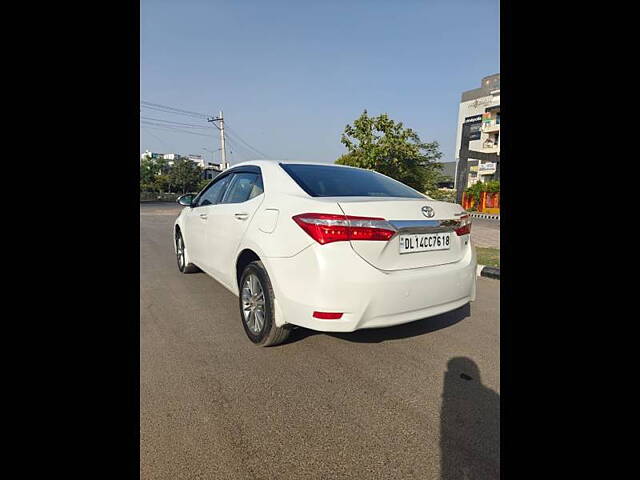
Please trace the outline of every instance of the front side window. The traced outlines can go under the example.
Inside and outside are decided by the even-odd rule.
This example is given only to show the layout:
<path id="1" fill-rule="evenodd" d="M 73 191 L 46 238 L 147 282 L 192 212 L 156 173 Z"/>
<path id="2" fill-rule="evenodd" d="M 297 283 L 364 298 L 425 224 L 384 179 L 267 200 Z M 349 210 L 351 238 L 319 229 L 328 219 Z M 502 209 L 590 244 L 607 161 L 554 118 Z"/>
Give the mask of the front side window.
<path id="1" fill-rule="evenodd" d="M 225 189 L 229 182 L 231 176 L 228 175 L 217 181 L 212 185 L 204 192 L 200 196 L 197 201 L 196 207 L 210 205 L 214 205 L 219 202 L 219 200 L 224 193 Z"/>
<path id="2" fill-rule="evenodd" d="M 402 183 L 373 171 L 368 170 L 327 165 L 299 164 L 281 164 L 281 166 L 306 193 L 314 197 L 354 196 L 377 197 L 424 198 L 426 197 Z"/>
<path id="3" fill-rule="evenodd" d="M 240 203 L 244 202 L 261 194 L 263 190 L 261 175 L 254 173 L 238 173 L 234 175 L 221 203 L 225 204 Z"/>

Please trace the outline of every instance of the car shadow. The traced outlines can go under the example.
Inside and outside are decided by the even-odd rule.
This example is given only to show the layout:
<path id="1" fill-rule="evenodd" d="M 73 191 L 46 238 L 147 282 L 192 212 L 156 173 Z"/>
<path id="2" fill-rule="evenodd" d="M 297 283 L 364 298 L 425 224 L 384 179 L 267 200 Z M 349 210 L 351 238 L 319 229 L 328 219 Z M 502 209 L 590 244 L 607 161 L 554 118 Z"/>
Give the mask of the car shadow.
<path id="1" fill-rule="evenodd" d="M 491 480 L 500 478 L 500 395 L 483 384 L 479 368 L 475 361 L 467 357 L 454 357 L 449 360 L 444 376 L 440 422 L 441 480 Z"/>
<path id="2" fill-rule="evenodd" d="M 293 343 L 315 335 L 327 335 L 347 341 L 358 343 L 378 343 L 390 340 L 394 340 L 418 336 L 433 332 L 453 325 L 470 316 L 470 304 L 468 303 L 450 312 L 392 327 L 388 327 L 358 330 L 354 332 L 348 333 L 320 332 L 300 327 L 293 330 L 290 335 L 286 343 Z"/>

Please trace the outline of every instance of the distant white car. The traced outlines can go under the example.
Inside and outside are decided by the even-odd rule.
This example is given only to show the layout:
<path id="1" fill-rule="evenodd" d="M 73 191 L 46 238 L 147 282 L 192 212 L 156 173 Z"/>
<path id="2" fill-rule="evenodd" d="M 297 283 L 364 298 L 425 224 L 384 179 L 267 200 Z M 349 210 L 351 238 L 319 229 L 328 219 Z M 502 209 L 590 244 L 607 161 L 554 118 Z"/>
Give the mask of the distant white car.
<path id="1" fill-rule="evenodd" d="M 471 220 L 460 205 L 436 201 L 397 181 L 376 172 L 344 166 L 295 162 L 254 161 L 239 164 L 222 173 L 197 195 L 183 195 L 177 202 L 185 206 L 174 224 L 174 243 L 180 272 L 187 273 L 202 270 L 239 297 L 240 316 L 246 333 L 252 342 L 265 346 L 275 345 L 285 340 L 293 325 L 329 332 L 351 332 L 359 329 L 397 325 L 447 312 L 475 300 L 476 254 L 470 240 Z"/>

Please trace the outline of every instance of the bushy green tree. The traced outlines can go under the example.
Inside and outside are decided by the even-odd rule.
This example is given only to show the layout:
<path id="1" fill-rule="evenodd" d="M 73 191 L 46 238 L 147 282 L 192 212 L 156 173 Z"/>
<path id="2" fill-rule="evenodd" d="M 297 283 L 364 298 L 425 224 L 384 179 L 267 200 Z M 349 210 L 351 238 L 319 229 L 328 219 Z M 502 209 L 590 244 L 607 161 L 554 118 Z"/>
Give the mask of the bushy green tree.
<path id="1" fill-rule="evenodd" d="M 198 185 L 202 177 L 202 171 L 196 163 L 187 159 L 176 160 L 169 173 L 170 182 L 176 189 L 181 191 L 181 193 L 186 193 L 190 191 L 194 191 Z"/>
<path id="2" fill-rule="evenodd" d="M 171 169 L 166 160 L 159 158 L 145 158 L 140 161 L 140 191 L 157 192 L 169 191 L 171 187 L 171 183 L 169 177 L 169 173 Z"/>
<path id="3" fill-rule="evenodd" d="M 452 203 L 456 203 L 456 190 L 435 189 L 429 192 L 429 196 L 435 200 L 447 202 Z"/>
<path id="4" fill-rule="evenodd" d="M 160 174 L 156 176 L 154 184 L 156 189 L 159 193 L 168 192 L 172 192 L 172 180 L 169 174 Z"/>
<path id="5" fill-rule="evenodd" d="M 140 181 L 141 185 L 151 186 L 154 183 L 156 175 L 160 174 L 160 167 L 154 159 L 145 158 L 140 161 Z"/>
<path id="6" fill-rule="evenodd" d="M 211 181 L 211 179 L 202 179 L 196 186 L 193 190 L 193 192 L 199 192 L 205 188 Z"/>
<path id="7" fill-rule="evenodd" d="M 335 163 L 373 170 L 388 176 L 408 185 L 419 191 L 428 193 L 436 189 L 441 177 L 442 165 L 437 161 L 442 157 L 438 142 L 434 141 L 429 143 L 422 142 L 416 132 L 409 128 L 404 128 L 402 122 L 396 122 L 389 118 L 387 114 L 382 114 L 376 117 L 369 117 L 366 109 L 359 118 L 354 121 L 352 125 L 347 125 L 341 137 L 341 141 L 349 151 L 340 157 Z"/>

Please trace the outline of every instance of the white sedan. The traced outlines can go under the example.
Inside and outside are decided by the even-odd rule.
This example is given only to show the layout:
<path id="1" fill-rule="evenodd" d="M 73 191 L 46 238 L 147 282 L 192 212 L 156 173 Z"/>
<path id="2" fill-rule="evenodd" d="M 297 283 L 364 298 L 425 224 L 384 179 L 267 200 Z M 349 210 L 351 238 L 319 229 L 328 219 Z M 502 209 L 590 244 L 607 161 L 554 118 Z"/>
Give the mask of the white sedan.
<path id="1" fill-rule="evenodd" d="M 175 222 L 173 236 L 179 270 L 185 274 L 202 270 L 239 297 L 239 313 L 246 334 L 254 344 L 269 346 L 284 342 L 293 325 L 328 332 L 350 332 L 360 329 L 397 325 L 451 311 L 475 299 L 476 255 L 470 240 L 471 223 L 468 214 L 457 204 L 436 201 L 397 181 L 373 171 L 328 164 L 268 161 L 253 161 L 236 165 L 220 174 L 198 194 L 185 194 L 177 200 L 184 208 Z"/>

